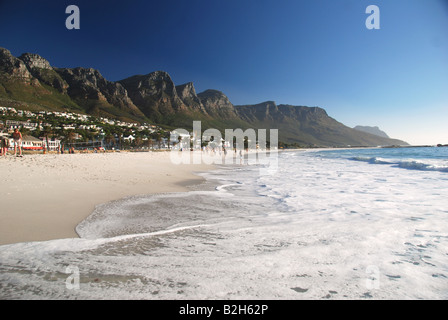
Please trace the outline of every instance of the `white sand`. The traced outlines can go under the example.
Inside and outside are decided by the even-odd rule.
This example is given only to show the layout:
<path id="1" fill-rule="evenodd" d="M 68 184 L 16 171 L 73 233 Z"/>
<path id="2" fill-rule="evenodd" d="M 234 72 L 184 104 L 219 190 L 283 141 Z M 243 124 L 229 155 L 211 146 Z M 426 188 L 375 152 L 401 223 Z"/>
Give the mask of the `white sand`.
<path id="1" fill-rule="evenodd" d="M 37 241 L 78 237 L 74 228 L 93 211 L 96 205 L 129 196 L 155 193 L 188 191 L 187 186 L 203 180 L 193 173 L 203 171 L 213 168 L 209 165 L 176 165 L 171 162 L 169 152 L 129 153 L 122 153 L 58 155 L 54 154 L 40 155 L 25 155 L 22 159 L 10 156 L 0 158 L 0 245 L 20 242 Z"/>

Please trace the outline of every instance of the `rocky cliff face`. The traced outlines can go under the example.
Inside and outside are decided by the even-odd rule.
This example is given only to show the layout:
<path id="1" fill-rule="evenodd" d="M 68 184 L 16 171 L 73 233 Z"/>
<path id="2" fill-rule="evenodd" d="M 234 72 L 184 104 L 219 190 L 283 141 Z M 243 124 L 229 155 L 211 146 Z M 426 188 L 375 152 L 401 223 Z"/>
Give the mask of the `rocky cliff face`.
<path id="1" fill-rule="evenodd" d="M 225 120 L 238 118 L 238 116 L 233 105 L 229 100 L 227 96 L 220 91 L 216 90 L 212 90 L 210 89 L 198 94 L 198 96 L 204 106 L 204 108 L 208 115 L 215 118 L 220 118 Z"/>
<path id="2" fill-rule="evenodd" d="M 274 121 L 279 118 L 281 118 L 284 116 L 279 112 L 278 107 L 273 101 L 269 101 L 258 104 L 246 106 L 234 106 L 238 114 L 242 119 L 251 123 L 258 121 L 263 121 L 270 120 Z"/>
<path id="3" fill-rule="evenodd" d="M 207 111 L 206 111 L 202 102 L 198 96 L 196 92 L 195 88 L 192 82 L 190 82 L 185 84 L 176 86 L 175 88 L 178 96 L 186 106 L 192 109 L 192 110 L 199 111 L 204 114 L 207 114 Z"/>
<path id="4" fill-rule="evenodd" d="M 52 70 L 53 69 L 48 61 L 40 56 L 36 54 L 28 53 L 24 53 L 18 58 L 23 61 L 29 69 L 33 69 L 36 68 Z"/>
<path id="5" fill-rule="evenodd" d="M 176 88 L 170 76 L 165 71 L 158 71 L 145 75 L 138 75 L 119 81 L 119 83 L 128 91 L 129 96 L 132 100 L 148 118 L 158 122 L 163 121 L 163 117 L 168 115 L 187 110 L 186 106 L 177 94 Z"/>
<path id="6" fill-rule="evenodd" d="M 33 77 L 37 79 L 42 83 L 46 84 L 55 88 L 59 91 L 63 93 L 67 93 L 67 89 L 69 86 L 65 80 L 61 78 L 47 60 L 36 54 L 27 53 L 20 55 L 19 59 L 22 60 Z"/>
<path id="7" fill-rule="evenodd" d="M 316 107 L 297 106 L 287 105 L 278 105 L 273 101 L 268 101 L 255 105 L 235 106 L 238 116 L 246 121 L 251 123 L 260 122 L 264 122 L 281 123 L 293 120 L 299 122 L 315 122 L 328 117 L 327 113 L 324 109 Z"/>
<path id="8" fill-rule="evenodd" d="M 76 68 L 72 69 L 60 68 L 54 68 L 47 60 L 36 54 L 28 53 L 23 54 L 18 58 L 13 57 L 8 50 L 0 48 L 0 76 L 2 80 L 0 84 L 5 90 L 4 97 L 9 98 L 20 99 L 26 102 L 42 104 L 42 108 L 63 108 L 72 107 L 99 115 L 121 118 L 128 120 L 145 118 L 145 116 L 129 97 L 125 88 L 120 84 L 106 80 L 97 70 L 90 68 Z M 56 89 L 60 94 L 53 92 L 51 88 Z M 17 86 L 17 82 L 23 83 Z"/>
<path id="9" fill-rule="evenodd" d="M 9 50 L 0 47 L 0 75 L 3 79 L 8 80 L 16 80 L 28 83 L 32 80 L 32 76 L 27 67 L 23 61 L 15 57 L 11 54 Z"/>
<path id="10" fill-rule="evenodd" d="M 99 71 L 92 68 L 79 68 L 69 69 L 64 68 L 56 69 L 57 73 L 67 82 L 68 86 L 67 92 L 69 96 L 77 102 L 82 105 L 84 104 L 90 108 L 97 109 L 103 107 L 107 112 L 107 108 L 112 108 L 114 107 L 136 116 L 143 116 L 143 114 L 129 97 L 127 91 L 121 84 L 109 81 L 104 78 Z M 99 102 L 98 105 L 95 101 Z"/>
<path id="11" fill-rule="evenodd" d="M 89 100 L 95 100 L 107 102 L 121 108 L 137 109 L 136 107 L 129 98 L 125 89 L 120 85 L 106 80 L 97 70 L 90 68 L 76 68 L 72 69 L 60 68 L 61 69 L 56 69 L 57 73 L 68 83 L 68 95 L 72 98 L 78 101 Z"/>
<path id="12" fill-rule="evenodd" d="M 296 106 L 288 105 L 277 105 L 272 101 L 268 101 L 257 105 L 235 106 L 239 117 L 251 124 L 254 128 L 275 129 L 279 129 L 279 137 L 280 141 L 295 143 L 306 146 L 358 146 L 397 145 L 406 145 L 407 143 L 403 141 L 380 137 L 367 133 L 358 131 L 348 127 L 337 121 L 329 116 L 324 109 L 317 107 Z"/>

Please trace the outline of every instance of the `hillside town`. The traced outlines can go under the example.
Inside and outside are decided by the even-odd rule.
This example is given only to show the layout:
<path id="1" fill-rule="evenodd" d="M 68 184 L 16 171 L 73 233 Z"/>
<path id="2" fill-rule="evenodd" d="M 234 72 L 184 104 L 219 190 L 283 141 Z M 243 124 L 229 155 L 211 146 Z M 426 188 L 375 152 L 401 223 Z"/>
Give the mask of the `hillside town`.
<path id="1" fill-rule="evenodd" d="M 14 146 L 13 132 L 17 128 L 21 134 L 21 148 L 25 151 L 58 152 L 72 152 L 116 150 L 121 150 L 125 149 L 138 150 L 165 149 L 170 148 L 170 131 L 162 129 L 161 127 L 145 123 L 144 124 L 125 122 L 101 117 L 97 118 L 89 115 L 66 112 L 44 111 L 34 112 L 8 107 L 0 107 L 0 139 L 5 140 L 9 150 L 13 150 Z"/>

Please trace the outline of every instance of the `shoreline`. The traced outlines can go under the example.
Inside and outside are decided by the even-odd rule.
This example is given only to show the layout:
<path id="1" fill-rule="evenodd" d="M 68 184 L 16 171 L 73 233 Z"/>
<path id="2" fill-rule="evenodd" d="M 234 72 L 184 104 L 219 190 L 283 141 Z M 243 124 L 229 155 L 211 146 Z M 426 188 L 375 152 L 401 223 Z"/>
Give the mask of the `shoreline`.
<path id="1" fill-rule="evenodd" d="M 96 206 L 102 204 L 132 196 L 162 193 L 191 191 L 189 187 L 199 185 L 205 180 L 194 173 L 215 169 L 215 165 L 201 164 L 176 165 L 170 162 L 170 152 L 156 152 L 138 153 L 122 152 L 124 153 L 26 155 L 22 158 L 10 157 L 0 159 L 0 178 L 3 182 L 0 186 L 0 245 L 4 245 L 23 242 L 43 241 L 68 238 L 79 238 L 75 229 L 78 224 L 92 214 Z"/>
<path id="2" fill-rule="evenodd" d="M 216 163 L 186 164 L 176 164 L 171 161 L 169 151 L 161 152 L 80 153 L 72 154 L 29 154 L 21 158 L 10 156 L 0 158 L 0 225 L 0 246 L 15 243 L 53 240 L 68 238 L 79 238 L 76 229 L 77 225 L 93 213 L 96 206 L 129 197 L 162 193 L 187 192 L 201 185 L 206 180 L 195 173 L 216 169 Z M 329 150 L 330 149 L 280 149 L 275 152 L 298 152 Z M 234 160 L 237 161 L 238 156 L 234 154 Z"/>

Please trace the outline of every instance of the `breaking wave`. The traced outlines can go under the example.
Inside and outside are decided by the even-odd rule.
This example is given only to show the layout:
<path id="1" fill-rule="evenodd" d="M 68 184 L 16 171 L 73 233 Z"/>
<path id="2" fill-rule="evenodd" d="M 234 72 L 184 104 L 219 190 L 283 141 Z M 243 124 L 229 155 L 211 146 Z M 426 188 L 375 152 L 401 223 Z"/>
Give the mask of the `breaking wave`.
<path id="1" fill-rule="evenodd" d="M 408 159 L 401 160 L 397 159 L 387 159 L 376 157 L 370 157 L 357 156 L 349 158 L 351 160 L 365 162 L 372 164 L 382 164 L 389 165 L 400 168 L 412 170 L 431 171 L 448 172 L 448 160 L 429 160 L 429 159 L 425 161 Z"/>

